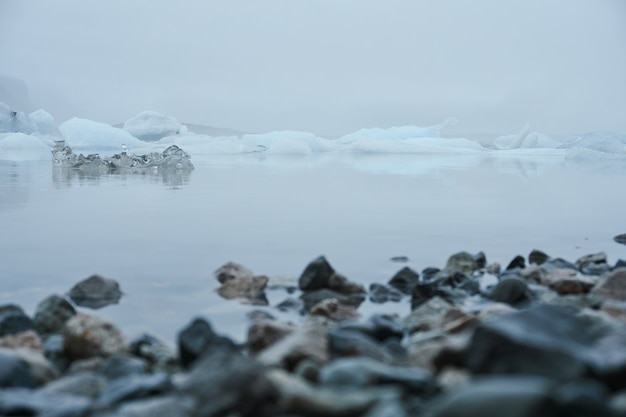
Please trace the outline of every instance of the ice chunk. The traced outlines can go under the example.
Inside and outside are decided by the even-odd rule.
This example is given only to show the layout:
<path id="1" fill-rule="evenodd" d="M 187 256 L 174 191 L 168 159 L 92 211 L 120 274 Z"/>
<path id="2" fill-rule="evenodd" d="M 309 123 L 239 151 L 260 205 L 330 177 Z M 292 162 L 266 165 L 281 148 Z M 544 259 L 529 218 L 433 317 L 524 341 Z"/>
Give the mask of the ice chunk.
<path id="1" fill-rule="evenodd" d="M 624 154 L 626 151 L 626 133 L 608 132 L 592 132 L 571 138 L 564 143 L 562 147 L 565 148 L 585 148 L 601 152 L 616 154 Z"/>
<path id="2" fill-rule="evenodd" d="M 517 135 L 509 135 L 501 136 L 495 139 L 494 142 L 496 149 L 520 149 L 543 148 L 558 148 L 562 143 L 544 134 L 530 130 L 530 125 L 527 123 Z"/>
<path id="3" fill-rule="evenodd" d="M 59 129 L 64 138 L 67 145 L 76 150 L 83 150 L 87 149 L 100 151 L 107 150 L 120 150 L 124 144 L 130 148 L 145 146 L 146 143 L 136 138 L 124 130 L 113 127 L 107 124 L 97 122 L 85 119 L 73 118 L 60 125 Z"/>
<path id="4" fill-rule="evenodd" d="M 38 110 L 28 115 L 22 112 L 13 111 L 4 103 L 0 101 L 0 133 L 15 132 L 19 132 L 27 134 L 48 134 L 52 131 L 54 124 L 52 116 L 43 110 Z"/>
<path id="5" fill-rule="evenodd" d="M 157 141 L 165 137 L 173 135 L 183 134 L 187 133 L 186 127 L 180 123 L 173 117 L 152 111 L 143 111 L 136 116 L 126 121 L 123 126 L 123 129 L 138 139 L 146 141 Z"/>
<path id="6" fill-rule="evenodd" d="M 443 128 L 457 124 L 458 120 L 454 117 L 450 117 L 443 122 L 436 125 L 427 127 L 411 126 L 405 126 L 386 128 L 374 128 L 362 129 L 339 138 L 340 142 L 345 143 L 352 142 L 356 140 L 365 139 L 403 140 L 413 138 L 436 137 L 441 137 L 440 132 Z"/>
<path id="7" fill-rule="evenodd" d="M 0 160 L 11 161 L 20 161 L 51 160 L 52 157 L 49 146 L 45 144 L 42 140 L 35 136 L 18 132 L 16 133 L 0 134 Z"/>
<path id="8" fill-rule="evenodd" d="M 270 153 L 291 154 L 307 154 L 328 151 L 334 148 L 332 141 L 316 136 L 310 132 L 287 131 L 274 131 L 261 134 L 246 134 L 242 136 L 241 142 L 246 148 L 247 152 L 260 152 L 270 150 Z"/>

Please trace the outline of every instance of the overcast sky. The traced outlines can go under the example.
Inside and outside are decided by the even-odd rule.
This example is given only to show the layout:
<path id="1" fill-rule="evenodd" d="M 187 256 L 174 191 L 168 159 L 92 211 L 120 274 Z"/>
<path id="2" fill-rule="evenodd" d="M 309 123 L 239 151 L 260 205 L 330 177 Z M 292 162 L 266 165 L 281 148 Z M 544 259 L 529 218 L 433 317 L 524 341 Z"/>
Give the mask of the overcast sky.
<path id="1" fill-rule="evenodd" d="M 626 131 L 626 1 L 622 0 L 249 0 L 208 1 L 116 0 L 0 0 L 0 75 L 22 79 L 28 87 L 33 105 L 51 112 L 58 124 L 74 115 L 108 123 L 120 123 L 145 109 L 163 112 L 189 123 L 198 123 L 249 131 L 303 130 L 325 135 L 337 135 L 364 127 L 437 124 L 450 115 L 461 120 L 453 132 L 516 133 L 527 121 L 533 129 L 552 134 L 607 130 Z"/>

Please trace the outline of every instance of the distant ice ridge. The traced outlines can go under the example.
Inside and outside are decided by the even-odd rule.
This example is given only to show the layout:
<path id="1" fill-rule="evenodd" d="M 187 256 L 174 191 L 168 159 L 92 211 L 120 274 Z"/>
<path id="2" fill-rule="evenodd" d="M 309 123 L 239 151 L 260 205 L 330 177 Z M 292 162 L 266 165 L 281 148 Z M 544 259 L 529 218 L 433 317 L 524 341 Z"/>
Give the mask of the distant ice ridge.
<path id="1" fill-rule="evenodd" d="M 562 143 L 546 135 L 538 132 L 531 132 L 530 128 L 530 124 L 526 124 L 517 135 L 512 135 L 500 136 L 494 140 L 495 148 L 500 150 L 507 149 L 521 149 L 544 148 L 558 148 Z"/>
<path id="2" fill-rule="evenodd" d="M 4 103 L 0 101 L 0 134 L 3 133 L 19 132 L 27 134 L 34 134 L 49 135 L 54 127 L 54 121 L 51 115 L 45 111 L 40 109 L 29 114 L 13 111 Z"/>
<path id="3" fill-rule="evenodd" d="M 129 133 L 133 136 L 141 140 L 150 142 L 157 141 L 165 137 L 175 135 L 183 135 L 188 132 L 187 127 L 183 125 L 173 117 L 153 111 L 143 111 L 136 116 L 126 121 L 123 126 L 123 130 Z"/>

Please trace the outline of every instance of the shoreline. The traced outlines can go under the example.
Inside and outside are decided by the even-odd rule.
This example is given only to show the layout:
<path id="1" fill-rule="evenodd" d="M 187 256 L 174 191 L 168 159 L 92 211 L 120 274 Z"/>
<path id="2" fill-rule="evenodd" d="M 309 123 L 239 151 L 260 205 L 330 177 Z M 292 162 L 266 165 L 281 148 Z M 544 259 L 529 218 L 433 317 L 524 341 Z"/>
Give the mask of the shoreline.
<path id="1" fill-rule="evenodd" d="M 276 304 L 265 295 L 271 280 L 237 263 L 227 263 L 215 271 L 220 296 L 232 303 L 242 302 L 256 307 L 247 312 L 249 323 L 246 341 L 240 344 L 214 330 L 211 321 L 196 315 L 179 331 L 175 349 L 148 333 L 128 341 L 115 323 L 99 318 L 98 309 L 89 314 L 77 313 L 75 306 L 100 308 L 123 301 L 123 287 L 115 280 L 93 276 L 76 284 L 65 297 L 52 295 L 41 302 L 31 318 L 15 303 L 0 307 L 0 415 L 26 409 L 34 415 L 131 416 L 176 415 L 184 416 L 251 415 L 284 416 L 317 415 L 381 417 L 387 415 L 465 416 L 490 415 L 517 404 L 508 416 L 567 415 L 584 409 L 585 415 L 626 416 L 626 294 L 626 261 L 621 259 L 610 265 L 604 253 L 595 253 L 572 260 L 553 258 L 535 249 L 526 257 L 515 257 L 508 265 L 488 264 L 484 253 L 459 252 L 450 256 L 445 266 L 415 271 L 404 265 L 405 259 L 395 259 L 399 270 L 389 281 L 371 284 L 368 288 L 341 275 L 322 255 L 306 265 L 298 280 L 280 284 L 287 298 Z M 411 302 L 410 314 L 366 314 L 358 310 L 364 300 L 384 310 L 387 303 Z M 289 322 L 281 312 L 301 319 Z M 614 239 L 621 244 L 626 236 L 618 235 Z"/>

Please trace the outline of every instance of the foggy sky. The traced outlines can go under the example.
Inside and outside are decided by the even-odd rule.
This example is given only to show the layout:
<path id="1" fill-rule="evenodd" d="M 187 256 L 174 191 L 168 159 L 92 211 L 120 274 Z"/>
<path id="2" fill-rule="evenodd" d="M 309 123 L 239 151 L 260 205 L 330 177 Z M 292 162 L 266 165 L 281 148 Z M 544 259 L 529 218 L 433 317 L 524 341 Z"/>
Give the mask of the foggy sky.
<path id="1" fill-rule="evenodd" d="M 607 130 L 626 131 L 626 2 L 622 0 L 382 0 L 230 0 L 226 1 L 68 0 L 0 0 L 0 74 L 25 81 L 34 107 L 47 109 L 59 124 L 74 115 L 108 123 L 119 123 L 146 109 L 170 114 L 182 122 L 227 127 L 246 131 L 303 130 L 325 135 L 340 135 L 360 128 L 435 124 L 452 115 L 461 121 L 450 132 L 516 133 L 527 121 L 533 130 L 554 134 Z"/>

